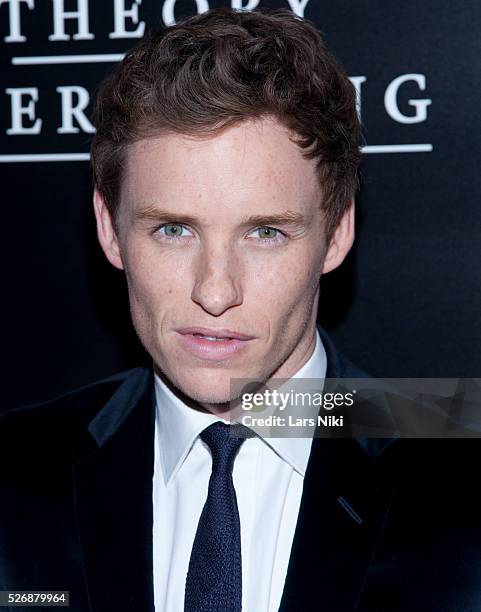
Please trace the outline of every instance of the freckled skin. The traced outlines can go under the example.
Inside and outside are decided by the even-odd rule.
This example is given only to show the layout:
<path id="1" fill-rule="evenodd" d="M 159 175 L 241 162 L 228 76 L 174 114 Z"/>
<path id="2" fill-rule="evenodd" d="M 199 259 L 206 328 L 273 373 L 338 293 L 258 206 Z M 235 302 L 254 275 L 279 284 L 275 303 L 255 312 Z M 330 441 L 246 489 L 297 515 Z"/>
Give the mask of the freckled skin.
<path id="1" fill-rule="evenodd" d="M 116 235 L 100 194 L 96 192 L 94 198 L 100 243 L 112 264 L 125 270 L 134 327 L 156 366 L 174 386 L 204 409 L 223 415 L 230 396 L 230 378 L 252 378 L 267 380 L 272 376 L 287 378 L 296 372 L 311 356 L 315 343 L 315 329 L 321 274 L 335 268 L 345 257 L 353 241 L 353 205 L 344 215 L 328 248 L 324 238 L 323 216 L 320 208 L 322 190 L 315 168 L 315 160 L 304 159 L 298 146 L 290 140 L 288 131 L 271 117 L 244 122 L 208 139 L 195 139 L 180 135 L 169 135 L 140 141 L 131 146 L 122 190 Z M 255 337 L 240 354 L 219 362 L 201 360 L 182 349 L 176 329 L 195 325 L 235 330 Z M 287 210 L 303 214 L 305 221 L 302 226 L 276 226 L 269 243 L 259 230 L 259 226 L 243 227 L 240 220 L 250 215 L 273 215 Z M 173 211 L 169 224 L 176 224 L 175 215 L 190 215 L 196 217 L 196 223 L 176 226 L 177 238 L 169 240 L 156 221 L 137 218 L 137 213 L 147 208 Z"/>

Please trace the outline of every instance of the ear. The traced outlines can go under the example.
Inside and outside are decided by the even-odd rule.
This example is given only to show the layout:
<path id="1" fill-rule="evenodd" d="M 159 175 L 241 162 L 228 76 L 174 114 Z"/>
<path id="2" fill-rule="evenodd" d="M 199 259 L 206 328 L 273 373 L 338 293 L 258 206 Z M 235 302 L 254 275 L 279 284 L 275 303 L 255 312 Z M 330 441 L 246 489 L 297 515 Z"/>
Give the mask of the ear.
<path id="1" fill-rule="evenodd" d="M 352 199 L 349 204 L 334 232 L 329 245 L 327 251 L 324 261 L 322 273 L 325 274 L 337 268 L 342 262 L 351 248 L 354 241 L 355 233 L 355 224 L 354 199 Z"/>
<path id="2" fill-rule="evenodd" d="M 94 210 L 96 219 L 97 231 L 97 237 L 106 257 L 113 266 L 119 269 L 124 269 L 123 263 L 121 257 L 117 236 L 110 213 L 101 194 L 95 188 L 93 198 Z"/>

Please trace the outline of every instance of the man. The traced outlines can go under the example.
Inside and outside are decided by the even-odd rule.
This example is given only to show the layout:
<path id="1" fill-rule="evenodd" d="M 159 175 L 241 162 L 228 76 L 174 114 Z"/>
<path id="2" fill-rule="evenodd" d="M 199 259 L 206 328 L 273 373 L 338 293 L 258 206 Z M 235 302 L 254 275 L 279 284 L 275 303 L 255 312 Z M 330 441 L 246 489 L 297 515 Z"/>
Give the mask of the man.
<path id="1" fill-rule="evenodd" d="M 1 421 L 0 590 L 69 590 L 72 611 L 190 611 L 261 612 L 309 610 L 475 610 L 480 606 L 479 556 L 480 543 L 477 514 L 463 514 L 465 529 L 445 525 L 447 516 L 461 516 L 454 492 L 459 483 L 444 487 L 454 468 L 443 454 L 426 454 L 426 446 L 412 444 L 404 455 L 400 443 L 343 439 L 271 439 L 253 435 L 244 440 L 229 435 L 228 417 L 233 379 L 316 378 L 364 377 L 336 349 L 316 321 L 320 277 L 341 264 L 354 240 L 354 203 L 360 132 L 353 87 L 312 26 L 287 12 L 255 13 L 213 10 L 146 37 L 125 59 L 98 92 L 92 159 L 95 184 L 94 205 L 100 244 L 112 265 L 125 271 L 134 326 L 153 362 L 153 370 L 135 369 L 42 405 L 10 412 Z M 464 499 L 476 507 L 471 489 L 462 488 Z"/>

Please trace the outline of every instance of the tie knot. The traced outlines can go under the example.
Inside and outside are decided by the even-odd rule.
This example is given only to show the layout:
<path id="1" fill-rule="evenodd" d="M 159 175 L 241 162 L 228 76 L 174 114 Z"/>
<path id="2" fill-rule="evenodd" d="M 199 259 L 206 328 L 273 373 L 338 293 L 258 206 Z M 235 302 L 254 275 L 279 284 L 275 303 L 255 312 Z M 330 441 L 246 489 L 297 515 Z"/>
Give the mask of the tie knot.
<path id="1" fill-rule="evenodd" d="M 212 453 L 213 471 L 219 469 L 226 470 L 232 470 L 233 463 L 238 450 L 244 441 L 246 437 L 249 437 L 249 430 L 241 425 L 230 425 L 220 422 L 216 422 L 209 426 L 201 432 L 200 437 L 209 447 Z M 236 437 L 242 434 L 244 437 Z"/>

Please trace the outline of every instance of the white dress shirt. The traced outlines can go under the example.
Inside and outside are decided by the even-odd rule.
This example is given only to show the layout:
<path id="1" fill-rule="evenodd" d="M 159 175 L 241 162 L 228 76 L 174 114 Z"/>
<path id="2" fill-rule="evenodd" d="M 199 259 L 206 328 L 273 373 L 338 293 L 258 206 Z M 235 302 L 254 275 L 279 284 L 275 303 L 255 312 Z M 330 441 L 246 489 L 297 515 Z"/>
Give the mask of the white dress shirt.
<path id="1" fill-rule="evenodd" d="M 281 599 L 299 510 L 305 472 L 313 438 L 262 438 L 255 436 L 244 441 L 235 459 L 233 474 L 240 519 L 242 567 L 242 612 L 277 612 Z M 153 480 L 153 571 L 155 608 L 157 612 L 183 612 L 185 583 L 193 543 L 199 519 L 206 499 L 212 466 L 210 450 L 198 436 L 207 426 L 222 419 L 214 415 L 197 411 L 184 404 L 156 374 L 155 379 L 156 402 L 154 475 Z M 311 378 L 324 379 L 326 372 L 326 354 L 319 335 L 316 329 L 316 346 L 307 363 L 291 378 Z"/>

